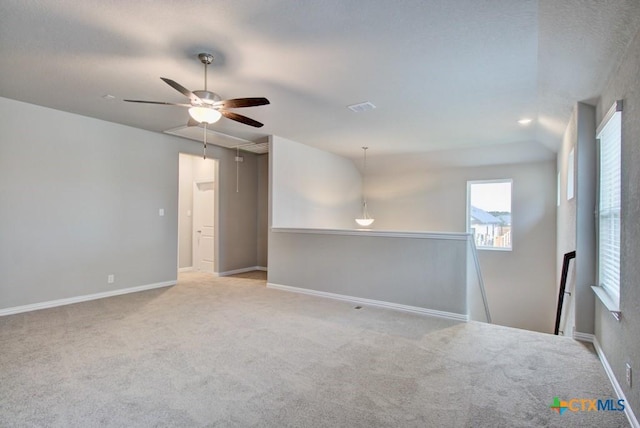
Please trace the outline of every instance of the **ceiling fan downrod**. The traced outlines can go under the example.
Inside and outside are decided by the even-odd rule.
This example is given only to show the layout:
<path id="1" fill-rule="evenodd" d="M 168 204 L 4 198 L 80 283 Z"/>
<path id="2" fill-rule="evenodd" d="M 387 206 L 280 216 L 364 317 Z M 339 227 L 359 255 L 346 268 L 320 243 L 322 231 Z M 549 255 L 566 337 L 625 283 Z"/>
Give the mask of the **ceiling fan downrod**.
<path id="1" fill-rule="evenodd" d="M 213 55 L 206 53 L 201 53 L 197 55 L 200 60 L 204 65 L 204 90 L 206 91 L 208 90 L 207 83 L 207 66 L 211 64 L 213 61 Z"/>

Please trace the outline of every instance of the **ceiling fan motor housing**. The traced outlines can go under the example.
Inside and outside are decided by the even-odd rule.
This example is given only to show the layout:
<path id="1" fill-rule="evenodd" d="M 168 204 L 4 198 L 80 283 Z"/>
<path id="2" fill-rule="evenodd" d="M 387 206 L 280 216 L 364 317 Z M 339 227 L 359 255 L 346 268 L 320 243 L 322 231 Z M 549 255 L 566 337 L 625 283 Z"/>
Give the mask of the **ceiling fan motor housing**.
<path id="1" fill-rule="evenodd" d="M 203 64 L 207 64 L 208 65 L 212 63 L 214 58 L 213 59 L 213 55 L 206 53 L 201 53 L 197 55 L 199 56 L 198 57 Z"/>
<path id="2" fill-rule="evenodd" d="M 200 98 L 205 104 L 211 105 L 216 102 L 221 100 L 221 97 L 217 94 L 213 92 L 204 90 L 197 90 L 192 92 L 194 94 Z"/>

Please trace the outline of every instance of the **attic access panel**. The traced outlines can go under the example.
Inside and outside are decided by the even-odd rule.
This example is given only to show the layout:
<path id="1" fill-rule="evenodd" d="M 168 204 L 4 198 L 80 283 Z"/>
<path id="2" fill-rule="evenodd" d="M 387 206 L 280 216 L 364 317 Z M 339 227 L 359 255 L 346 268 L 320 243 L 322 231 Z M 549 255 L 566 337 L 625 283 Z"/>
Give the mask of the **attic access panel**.
<path id="1" fill-rule="evenodd" d="M 210 144 L 226 148 L 233 149 L 239 148 L 240 150 L 257 154 L 264 154 L 269 152 L 269 145 L 265 137 L 255 142 L 223 133 L 207 128 L 207 144 Z M 164 131 L 165 133 L 200 142 L 203 142 L 203 128 L 198 126 L 182 126 Z"/>

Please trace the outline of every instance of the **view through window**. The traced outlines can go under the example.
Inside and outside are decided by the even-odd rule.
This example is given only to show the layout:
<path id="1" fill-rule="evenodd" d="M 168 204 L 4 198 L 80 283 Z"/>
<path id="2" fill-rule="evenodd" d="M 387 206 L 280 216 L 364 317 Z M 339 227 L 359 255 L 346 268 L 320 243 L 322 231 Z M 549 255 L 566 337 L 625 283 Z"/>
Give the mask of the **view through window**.
<path id="1" fill-rule="evenodd" d="M 482 249 L 511 250 L 512 246 L 511 192 L 512 180 L 492 180 L 490 181 L 468 181 L 467 186 L 467 231 L 473 234 L 476 247 Z"/>

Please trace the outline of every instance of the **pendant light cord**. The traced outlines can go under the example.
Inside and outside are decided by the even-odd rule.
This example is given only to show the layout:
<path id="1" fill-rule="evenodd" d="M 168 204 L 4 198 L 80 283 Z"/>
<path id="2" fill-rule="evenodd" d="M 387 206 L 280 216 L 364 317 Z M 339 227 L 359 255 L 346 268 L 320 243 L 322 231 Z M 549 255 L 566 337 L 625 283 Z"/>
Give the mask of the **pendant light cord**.
<path id="1" fill-rule="evenodd" d="M 367 151 L 368 147 L 362 147 L 362 148 L 364 152 L 363 171 L 363 215 L 366 220 L 368 217 L 367 207 L 366 192 L 366 183 L 367 161 Z"/>

